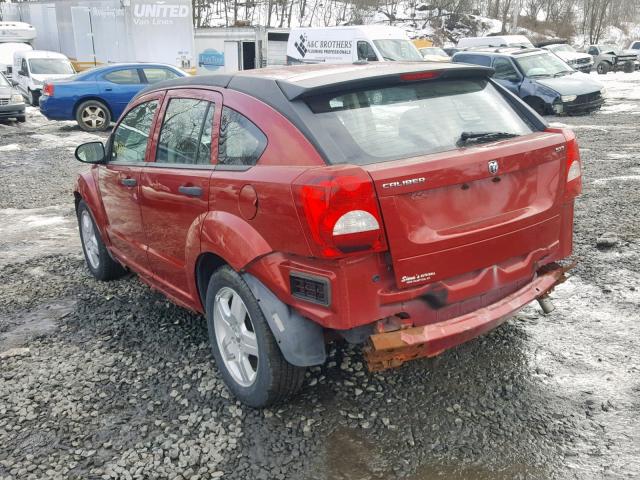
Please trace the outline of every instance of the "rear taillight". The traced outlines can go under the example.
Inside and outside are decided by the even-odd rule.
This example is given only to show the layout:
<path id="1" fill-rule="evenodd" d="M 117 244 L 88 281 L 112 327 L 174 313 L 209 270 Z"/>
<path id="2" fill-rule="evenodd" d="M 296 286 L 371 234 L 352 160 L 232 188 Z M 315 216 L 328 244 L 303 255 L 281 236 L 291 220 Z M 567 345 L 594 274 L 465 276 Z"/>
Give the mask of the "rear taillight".
<path id="1" fill-rule="evenodd" d="M 301 217 L 305 222 L 315 255 L 331 258 L 362 251 L 382 251 L 387 248 L 382 228 L 382 221 L 372 180 L 365 171 L 357 167 L 335 167 L 330 169 L 310 170 L 296 179 L 293 186 L 294 195 Z"/>
<path id="2" fill-rule="evenodd" d="M 573 198 L 582 192 L 582 169 L 578 143 L 574 132 L 569 129 L 551 128 L 546 130 L 555 133 L 562 133 L 566 140 L 565 148 L 566 156 L 566 178 L 565 197 Z"/>
<path id="3" fill-rule="evenodd" d="M 52 97 L 54 94 L 54 85 L 52 84 L 46 84 L 45 82 L 43 89 L 43 94 L 47 96 Z"/>

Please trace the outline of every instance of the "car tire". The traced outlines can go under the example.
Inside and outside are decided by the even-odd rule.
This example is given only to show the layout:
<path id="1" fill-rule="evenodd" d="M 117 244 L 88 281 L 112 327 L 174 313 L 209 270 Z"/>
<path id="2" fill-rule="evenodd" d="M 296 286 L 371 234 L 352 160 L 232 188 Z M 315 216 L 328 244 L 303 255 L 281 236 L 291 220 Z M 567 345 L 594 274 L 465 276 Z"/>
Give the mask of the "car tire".
<path id="1" fill-rule="evenodd" d="M 624 67 L 624 72 L 627 73 L 633 73 L 635 70 L 635 64 L 632 62 L 627 62 Z"/>
<path id="2" fill-rule="evenodd" d="M 20 116 L 19 116 L 16 118 L 17 122 L 22 123 L 26 122 L 26 116 L 24 115 Z"/>
<path id="3" fill-rule="evenodd" d="M 28 104 L 32 106 L 39 106 L 39 102 L 40 94 L 29 89 L 28 91 L 28 95 L 27 100 Z"/>
<path id="4" fill-rule="evenodd" d="M 604 75 L 608 73 L 611 69 L 612 65 L 608 62 L 607 61 L 603 61 L 599 63 L 598 64 L 596 68 L 598 74 Z"/>
<path id="5" fill-rule="evenodd" d="M 103 131 L 110 127 L 111 119 L 111 115 L 109 110 L 105 104 L 96 100 L 89 100 L 80 104 L 76 110 L 76 120 L 81 129 L 88 132 Z"/>
<path id="6" fill-rule="evenodd" d="M 241 276 L 227 265 L 214 272 L 208 284 L 205 307 L 209 339 L 215 361 L 228 390 L 239 400 L 250 407 L 261 408 L 283 401 L 295 394 L 300 388 L 304 379 L 305 368 L 295 366 L 286 361 L 281 352 L 255 296 Z"/>
<path id="7" fill-rule="evenodd" d="M 126 272 L 125 268 L 111 257 L 101 237 L 92 215 L 86 203 L 82 200 L 78 203 L 77 214 L 80 236 L 86 263 L 92 275 L 99 280 L 106 281 L 116 279 L 122 277 Z"/>
<path id="8" fill-rule="evenodd" d="M 533 110 L 541 116 L 542 116 L 546 113 L 545 105 L 544 101 L 536 97 L 529 97 L 525 99 L 525 101 Z"/>

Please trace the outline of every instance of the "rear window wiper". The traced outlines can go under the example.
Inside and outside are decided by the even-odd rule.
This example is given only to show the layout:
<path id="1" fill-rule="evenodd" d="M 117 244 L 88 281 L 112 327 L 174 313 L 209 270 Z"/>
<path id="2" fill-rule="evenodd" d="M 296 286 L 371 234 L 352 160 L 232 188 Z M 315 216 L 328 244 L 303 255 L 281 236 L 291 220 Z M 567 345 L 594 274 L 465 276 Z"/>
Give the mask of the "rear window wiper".
<path id="1" fill-rule="evenodd" d="M 457 142 L 457 146 L 461 146 L 467 143 L 474 143 L 489 142 L 502 139 L 511 138 L 518 136 L 517 134 L 506 132 L 462 132 Z"/>

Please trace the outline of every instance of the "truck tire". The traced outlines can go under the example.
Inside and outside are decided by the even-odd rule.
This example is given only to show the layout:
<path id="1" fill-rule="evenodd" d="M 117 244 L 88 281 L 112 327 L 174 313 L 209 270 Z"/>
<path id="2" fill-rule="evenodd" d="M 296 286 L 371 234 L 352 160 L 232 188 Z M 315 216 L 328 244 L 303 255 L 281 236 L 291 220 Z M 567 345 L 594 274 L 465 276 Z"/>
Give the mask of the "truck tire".
<path id="1" fill-rule="evenodd" d="M 76 120 L 81 129 L 88 132 L 103 131 L 109 128 L 111 121 L 111 115 L 109 110 L 106 105 L 99 101 L 95 100 L 88 100 L 79 105 L 76 111 Z"/>
<path id="2" fill-rule="evenodd" d="M 26 117 L 25 115 L 21 115 L 16 118 L 17 122 L 22 123 L 26 122 Z"/>
<path id="3" fill-rule="evenodd" d="M 271 331 L 256 298 L 240 275 L 228 266 L 223 266 L 212 275 L 207 288 L 205 307 L 209 339 L 215 361 L 227 387 L 236 398 L 250 407 L 261 408 L 283 401 L 295 394 L 300 388 L 304 379 L 305 368 L 294 366 L 285 360 Z"/>
<path id="4" fill-rule="evenodd" d="M 30 88 L 28 91 L 28 96 L 27 100 L 30 106 L 39 106 L 40 93 L 38 92 L 32 91 Z"/>
<path id="5" fill-rule="evenodd" d="M 608 73 L 611 69 L 612 65 L 607 61 L 602 61 L 597 65 L 596 69 L 598 74 L 604 75 Z"/>
<path id="6" fill-rule="evenodd" d="M 627 73 L 633 73 L 635 70 L 635 64 L 632 62 L 626 62 L 624 66 L 624 72 Z"/>
<path id="7" fill-rule="evenodd" d="M 77 215 L 82 246 L 87 266 L 94 277 L 99 280 L 106 281 L 116 279 L 122 277 L 126 272 L 125 268 L 113 259 L 110 255 L 101 237 L 92 215 L 88 207 L 82 199 L 78 204 Z"/>

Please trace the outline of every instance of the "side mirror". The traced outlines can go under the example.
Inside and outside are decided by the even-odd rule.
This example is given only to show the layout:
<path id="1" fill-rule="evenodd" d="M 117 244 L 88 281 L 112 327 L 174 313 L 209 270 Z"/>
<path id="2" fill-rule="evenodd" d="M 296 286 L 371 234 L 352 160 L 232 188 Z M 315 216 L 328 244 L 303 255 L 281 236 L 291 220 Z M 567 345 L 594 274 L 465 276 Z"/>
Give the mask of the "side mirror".
<path id="1" fill-rule="evenodd" d="M 98 164 L 104 162 L 106 154 L 104 146 L 102 142 L 96 142 L 90 142 L 82 144 L 77 147 L 75 151 L 75 156 L 78 161 L 85 163 L 94 164 Z"/>
<path id="2" fill-rule="evenodd" d="M 15 80 L 11 80 L 10 82 L 13 87 L 16 87 L 20 84 Z"/>

